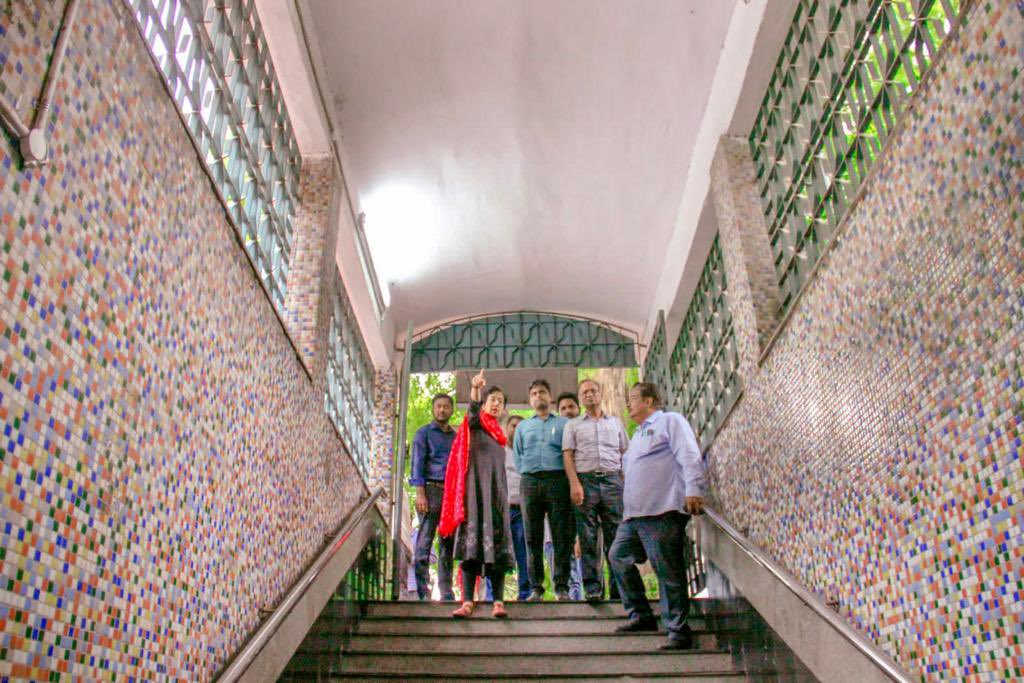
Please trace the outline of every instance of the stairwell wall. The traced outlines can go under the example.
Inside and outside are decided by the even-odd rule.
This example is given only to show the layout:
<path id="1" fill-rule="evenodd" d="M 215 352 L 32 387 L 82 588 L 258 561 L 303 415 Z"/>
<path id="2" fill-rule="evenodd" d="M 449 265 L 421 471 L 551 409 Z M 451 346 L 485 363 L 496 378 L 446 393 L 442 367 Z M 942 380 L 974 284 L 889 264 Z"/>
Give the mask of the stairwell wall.
<path id="1" fill-rule="evenodd" d="M 927 680 L 1008 680 L 1024 676 L 1019 626 L 1024 618 L 1024 473 L 1020 461 L 1024 431 L 1024 36 L 1024 2 L 975 2 L 959 35 L 951 38 L 902 130 L 882 159 L 837 243 L 761 363 L 745 380 L 745 394 L 714 442 L 709 463 L 715 505 L 756 542 L 824 598 L 908 670 Z"/>
<path id="2" fill-rule="evenodd" d="M 22 171 L 14 140 L 0 138 L 0 369 L 0 416 L 4 431 L 0 456 L 0 586 L 1 678 L 46 680 L 210 680 L 260 623 L 259 608 L 275 605 L 367 488 L 324 411 L 325 342 L 334 296 L 345 296 L 333 255 L 338 227 L 325 213 L 322 193 L 340 191 L 330 163 L 305 167 L 296 231 L 314 231 L 331 257 L 325 258 L 307 241 L 300 251 L 320 261 L 298 268 L 301 279 L 320 291 L 291 300 L 301 360 L 244 255 L 124 1 L 83 0 L 70 37 L 68 57 L 59 76 L 48 132 L 54 160 L 43 168 Z M 32 0 L 0 4 L 0 94 L 25 114 L 39 89 L 64 3 Z"/>

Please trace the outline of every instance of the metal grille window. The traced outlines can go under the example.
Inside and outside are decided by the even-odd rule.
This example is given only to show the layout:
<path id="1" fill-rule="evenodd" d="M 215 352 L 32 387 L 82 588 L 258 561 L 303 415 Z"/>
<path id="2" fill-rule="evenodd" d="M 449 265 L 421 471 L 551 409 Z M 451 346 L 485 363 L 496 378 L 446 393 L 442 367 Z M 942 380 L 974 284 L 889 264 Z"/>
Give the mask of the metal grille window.
<path id="1" fill-rule="evenodd" d="M 289 264 L 293 208 L 297 194 L 301 158 L 252 0 L 129 0 L 133 13 L 199 151 L 241 236 L 247 252 L 277 309 L 283 311 Z"/>
<path id="2" fill-rule="evenodd" d="M 670 406 L 687 417 L 702 447 L 709 445 L 740 392 L 740 381 L 738 373 L 738 351 L 730 313 L 726 300 L 727 283 L 719 240 L 716 235 L 669 360 L 669 376 L 671 380 Z"/>
<path id="3" fill-rule="evenodd" d="M 669 369 L 666 363 L 667 355 L 667 348 L 664 313 L 659 311 L 658 321 L 645 358 L 643 368 L 643 381 L 652 383 L 656 385 L 664 398 L 666 406 L 672 406 L 672 397 L 669 393 L 671 388 L 669 378 Z"/>
<path id="4" fill-rule="evenodd" d="M 749 138 L 775 261 L 783 312 L 788 310 L 843 218 L 870 167 L 878 157 L 907 103 L 936 57 L 937 52 L 960 15 L 966 0 L 800 0 L 798 7 Z"/>
<path id="5" fill-rule="evenodd" d="M 363 342 L 352 310 L 342 298 L 336 295 L 334 301 L 334 313 L 330 327 L 328 344 L 327 383 L 325 395 L 325 409 L 339 432 L 351 456 L 364 476 L 368 474 L 370 450 L 370 428 L 373 417 L 373 368 Z"/>

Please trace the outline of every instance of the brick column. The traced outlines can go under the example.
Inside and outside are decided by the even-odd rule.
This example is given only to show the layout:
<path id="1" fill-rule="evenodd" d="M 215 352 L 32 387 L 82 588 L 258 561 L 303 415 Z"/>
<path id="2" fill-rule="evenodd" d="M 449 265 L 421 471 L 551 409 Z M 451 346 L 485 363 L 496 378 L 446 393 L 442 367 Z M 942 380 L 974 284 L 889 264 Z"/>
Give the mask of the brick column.
<path id="1" fill-rule="evenodd" d="M 326 157 L 304 157 L 300 177 L 300 194 L 293 218 L 293 230 L 290 265 L 285 301 L 286 323 L 289 332 L 299 349 L 301 357 L 307 368 L 313 372 L 317 332 L 317 314 L 324 254 L 328 251 L 325 240 L 329 219 L 329 212 L 334 184 L 333 159 Z"/>
<path id="2" fill-rule="evenodd" d="M 745 386 L 756 370 L 758 358 L 776 328 L 780 298 L 770 244 L 756 185 L 754 166 L 747 141 L 743 138 L 722 136 L 711 169 L 710 189 L 716 210 L 720 242 L 727 279 L 727 301 L 733 320 L 739 353 L 739 371 Z"/>

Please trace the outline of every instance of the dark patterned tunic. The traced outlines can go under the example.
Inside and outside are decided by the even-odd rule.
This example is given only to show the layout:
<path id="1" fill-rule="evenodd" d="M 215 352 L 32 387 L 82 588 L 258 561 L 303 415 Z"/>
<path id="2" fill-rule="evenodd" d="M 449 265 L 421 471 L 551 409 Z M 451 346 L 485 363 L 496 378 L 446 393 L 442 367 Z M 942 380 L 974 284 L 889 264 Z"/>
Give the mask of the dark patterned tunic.
<path id="1" fill-rule="evenodd" d="M 505 449 L 490 436 L 480 425 L 480 402 L 471 402 L 467 418 L 470 422 L 470 448 L 466 487 L 466 520 L 456 531 L 455 558 L 461 561 L 476 561 L 504 572 L 513 564 L 509 512 L 508 494 L 505 469 Z"/>

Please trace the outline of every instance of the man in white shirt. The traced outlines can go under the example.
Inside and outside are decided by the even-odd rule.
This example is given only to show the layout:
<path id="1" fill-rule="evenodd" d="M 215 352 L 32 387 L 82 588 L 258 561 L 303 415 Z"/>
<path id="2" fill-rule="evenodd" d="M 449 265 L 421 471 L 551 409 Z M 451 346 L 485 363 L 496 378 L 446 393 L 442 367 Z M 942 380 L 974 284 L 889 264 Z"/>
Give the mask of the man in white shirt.
<path id="1" fill-rule="evenodd" d="M 636 565 L 648 559 L 658 578 L 662 618 L 668 632 L 668 642 L 660 648 L 671 650 L 693 648 L 693 635 L 686 622 L 689 606 L 685 561 L 685 528 L 690 516 L 703 511 L 705 476 L 699 447 L 691 427 L 681 414 L 661 411 L 661 401 L 656 385 L 640 381 L 629 390 L 627 405 L 631 418 L 639 425 L 623 458 L 624 482 L 623 519 L 609 553 L 609 562 L 621 589 L 623 604 L 630 616 L 630 622 L 616 630 L 620 632 L 656 631 L 657 622 L 645 595 L 644 585 Z"/>
<path id="2" fill-rule="evenodd" d="M 563 432 L 563 452 L 565 469 L 570 482 L 570 497 L 575 507 L 577 536 L 581 552 L 583 583 L 587 602 L 600 601 L 604 596 L 603 582 L 599 572 L 598 549 L 598 532 L 602 532 L 606 554 L 611 546 L 622 518 L 622 455 L 628 447 L 628 438 L 620 416 L 605 415 L 601 410 L 602 388 L 595 379 L 584 379 L 579 386 L 579 393 L 585 412 L 568 423 Z M 618 598 L 617 591 L 613 585 L 611 598 Z"/>

